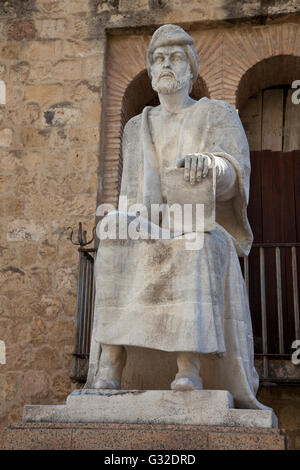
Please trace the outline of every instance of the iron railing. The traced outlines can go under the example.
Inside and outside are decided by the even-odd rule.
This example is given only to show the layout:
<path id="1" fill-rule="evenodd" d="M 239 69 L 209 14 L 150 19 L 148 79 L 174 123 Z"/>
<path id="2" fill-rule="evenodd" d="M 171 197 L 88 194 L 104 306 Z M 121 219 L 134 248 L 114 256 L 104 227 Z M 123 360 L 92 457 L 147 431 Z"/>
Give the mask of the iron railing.
<path id="1" fill-rule="evenodd" d="M 300 384 L 300 367 L 293 366 L 291 362 L 291 346 L 293 341 L 300 338 L 299 300 L 297 258 L 297 249 L 300 249 L 300 243 L 254 243 L 250 255 L 241 259 L 241 264 L 251 308 L 254 337 L 256 365 L 260 375 L 260 382 L 271 382 L 285 384 Z M 72 380 L 78 382 L 85 382 L 87 371 L 93 321 L 94 299 L 95 294 L 94 277 L 94 258 L 97 250 L 93 248 L 86 248 L 86 237 L 84 231 L 82 236 L 78 236 L 79 243 L 72 243 L 80 245 L 78 249 L 79 255 L 79 268 L 77 302 L 75 350 L 73 354 L 75 358 Z M 276 320 L 274 320 L 274 307 L 271 312 L 267 299 L 268 290 L 266 286 L 266 252 L 268 252 L 268 261 L 273 250 L 275 259 L 276 311 Z M 289 250 L 291 262 L 285 265 L 285 271 L 291 270 L 292 287 L 286 292 L 282 282 L 283 272 L 281 259 L 283 250 Z M 286 299 L 292 296 L 293 312 L 289 311 L 287 316 L 283 306 L 283 290 Z M 257 271 L 251 268 L 254 262 L 259 266 Z M 259 286 L 260 293 L 250 294 Z M 288 320 L 289 332 L 284 331 Z M 256 303 L 252 301 L 256 298 Z"/>
<path id="2" fill-rule="evenodd" d="M 254 243 L 249 257 L 243 257 L 243 272 L 251 309 L 255 348 L 255 357 L 260 363 L 260 382 L 268 382 L 294 384 L 300 384 L 300 367 L 292 366 L 291 357 L 293 352 L 292 345 L 296 339 L 300 340 L 299 293 L 299 282 L 297 256 L 299 256 L 300 243 Z M 259 295 L 251 290 L 251 278 L 255 280 L 254 285 L 260 290 Z M 251 274 L 251 263 L 254 270 Z"/>
<path id="3" fill-rule="evenodd" d="M 73 244 L 78 246 L 79 259 L 78 274 L 77 301 L 75 327 L 75 346 L 73 354 L 74 358 L 74 367 L 71 379 L 76 382 L 85 382 L 87 375 L 88 361 L 90 350 L 93 320 L 95 292 L 94 273 L 94 257 L 97 250 L 94 248 L 86 248 L 86 246 L 93 242 L 95 238 L 95 227 L 91 239 L 87 242 L 86 231 L 82 231 L 82 225 L 80 222 L 77 237 L 77 241 L 73 241 L 73 230 L 71 230 L 70 239 Z"/>
<path id="4" fill-rule="evenodd" d="M 90 349 L 93 319 L 95 292 L 94 279 L 94 254 L 96 253 L 96 249 L 86 248 L 79 248 L 79 274 L 78 279 L 77 302 L 75 332 L 75 348 L 73 354 L 75 358 L 73 374 L 72 379 L 79 382 L 85 382 L 86 380 L 88 361 Z"/>

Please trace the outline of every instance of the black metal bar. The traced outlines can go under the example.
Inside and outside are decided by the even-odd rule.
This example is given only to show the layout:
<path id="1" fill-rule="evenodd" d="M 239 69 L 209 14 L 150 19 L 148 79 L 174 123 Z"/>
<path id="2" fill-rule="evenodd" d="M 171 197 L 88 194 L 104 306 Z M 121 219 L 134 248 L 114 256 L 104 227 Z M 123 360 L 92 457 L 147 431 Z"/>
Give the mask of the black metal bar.
<path id="1" fill-rule="evenodd" d="M 76 330 L 75 337 L 75 349 L 74 353 L 77 353 L 79 351 L 80 343 L 80 327 L 82 315 L 81 306 L 82 287 L 83 277 L 83 256 L 80 252 L 79 255 L 79 274 L 78 278 L 77 297 L 76 317 L 75 324 L 75 332 Z M 75 357 L 73 374 L 76 378 L 78 371 L 78 361 L 77 357 Z"/>
<path id="2" fill-rule="evenodd" d="M 84 280 L 84 295 L 82 309 L 82 318 L 81 337 L 80 351 L 83 355 L 85 351 L 84 344 L 84 336 L 86 319 L 86 315 L 87 297 L 87 275 L 88 265 L 87 260 L 85 255 L 84 257 L 85 261 Z"/>
<path id="3" fill-rule="evenodd" d="M 86 293 L 87 287 L 87 270 L 88 268 L 87 263 L 87 259 L 85 255 L 83 255 L 84 261 L 84 269 L 83 290 L 83 294 L 81 306 L 82 310 L 81 324 L 80 327 L 81 331 L 80 342 L 80 348 L 79 352 L 82 353 L 84 352 L 84 342 L 85 322 L 86 318 L 85 317 L 87 301 L 87 291 Z"/>
<path id="4" fill-rule="evenodd" d="M 254 248 L 268 248 L 285 247 L 300 247 L 300 243 L 255 243 L 251 246 Z"/>

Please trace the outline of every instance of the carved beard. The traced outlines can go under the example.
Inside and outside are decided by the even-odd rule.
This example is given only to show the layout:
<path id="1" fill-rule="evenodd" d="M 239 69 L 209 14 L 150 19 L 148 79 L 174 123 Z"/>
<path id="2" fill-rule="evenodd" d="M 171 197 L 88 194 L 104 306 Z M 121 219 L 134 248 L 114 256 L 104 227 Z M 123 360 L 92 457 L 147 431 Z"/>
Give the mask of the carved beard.
<path id="1" fill-rule="evenodd" d="M 191 72 L 190 67 L 183 76 L 177 79 L 173 71 L 173 76 L 161 78 L 162 79 L 152 77 L 152 87 L 157 93 L 166 94 L 171 94 L 181 89 L 188 83 L 190 83 L 191 79 Z"/>

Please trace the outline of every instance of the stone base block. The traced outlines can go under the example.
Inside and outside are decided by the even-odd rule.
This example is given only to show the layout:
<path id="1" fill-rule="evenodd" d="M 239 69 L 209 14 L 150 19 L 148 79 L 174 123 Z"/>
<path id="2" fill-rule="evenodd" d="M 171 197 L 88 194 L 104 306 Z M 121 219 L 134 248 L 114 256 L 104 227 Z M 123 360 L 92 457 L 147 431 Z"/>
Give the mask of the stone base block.
<path id="1" fill-rule="evenodd" d="M 210 426 L 170 425 L 116 424 L 92 424 L 28 423 L 15 425 L 0 430 L 0 449 L 11 450 L 138 450 L 267 450 L 284 450 L 288 449 L 287 438 L 284 432 L 277 429 Z"/>
<path id="2" fill-rule="evenodd" d="M 277 426 L 277 419 L 272 410 L 242 410 L 233 408 L 233 398 L 229 392 L 217 390 L 172 391 L 168 390 L 143 391 L 125 390 L 114 391 L 110 390 L 77 390 L 68 396 L 66 405 L 26 405 L 24 409 L 23 422 L 27 423 L 38 422 L 77 423 L 102 423 L 155 424 L 226 426 L 253 428 L 271 428 Z"/>

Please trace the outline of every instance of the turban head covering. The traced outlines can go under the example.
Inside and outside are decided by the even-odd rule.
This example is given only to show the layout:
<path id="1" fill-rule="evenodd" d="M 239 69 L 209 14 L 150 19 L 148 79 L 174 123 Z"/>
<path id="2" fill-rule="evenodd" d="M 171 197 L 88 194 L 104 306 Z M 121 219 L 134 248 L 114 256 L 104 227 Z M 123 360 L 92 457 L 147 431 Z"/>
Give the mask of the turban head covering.
<path id="1" fill-rule="evenodd" d="M 198 65 L 199 67 L 198 58 L 194 46 L 193 47 L 194 42 L 193 38 L 189 35 L 179 26 L 170 24 L 166 24 L 158 28 L 154 33 L 149 44 L 147 51 L 147 67 L 148 73 L 151 79 L 151 66 L 153 62 L 153 54 L 156 49 L 163 46 L 170 46 L 174 45 L 187 46 L 186 50 L 188 58 L 191 68 L 193 76 L 193 84 L 196 80 L 198 75 Z"/>

